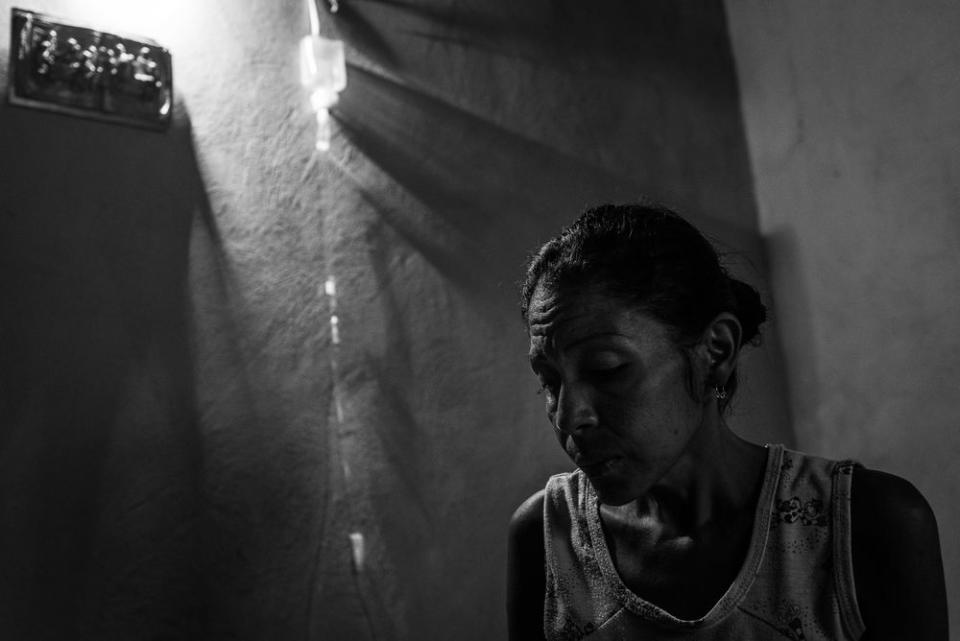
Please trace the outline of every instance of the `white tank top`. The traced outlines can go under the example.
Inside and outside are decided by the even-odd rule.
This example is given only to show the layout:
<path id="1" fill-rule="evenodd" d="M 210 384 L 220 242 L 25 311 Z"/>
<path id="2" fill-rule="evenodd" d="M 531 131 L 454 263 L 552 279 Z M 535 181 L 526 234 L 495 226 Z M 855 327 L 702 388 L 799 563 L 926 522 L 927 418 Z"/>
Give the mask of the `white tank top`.
<path id="1" fill-rule="evenodd" d="M 597 495 L 581 471 L 552 476 L 547 483 L 544 509 L 546 584 L 544 607 L 544 631 L 547 641 L 619 641 L 675 639 L 755 641 L 786 640 L 822 641 L 857 640 L 865 631 L 855 597 L 850 542 L 850 491 L 853 462 L 832 461 L 785 449 L 782 445 L 769 445 L 767 465 L 746 560 L 734 582 L 707 614 L 696 620 L 683 620 L 634 594 L 623 584 L 613 564 L 601 526 Z"/>

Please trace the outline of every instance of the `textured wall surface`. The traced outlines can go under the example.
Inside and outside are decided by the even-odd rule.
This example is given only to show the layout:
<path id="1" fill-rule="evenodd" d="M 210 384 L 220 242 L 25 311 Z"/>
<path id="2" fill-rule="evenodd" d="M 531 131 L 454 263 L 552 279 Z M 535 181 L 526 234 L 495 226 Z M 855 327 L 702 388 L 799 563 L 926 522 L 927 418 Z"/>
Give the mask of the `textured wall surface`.
<path id="1" fill-rule="evenodd" d="M 904 475 L 926 494 L 939 518 L 953 628 L 960 627 L 960 514 L 955 507 L 960 479 L 960 414 L 956 403 L 960 373 L 960 341 L 956 332 L 960 309 L 960 81 L 959 7 L 949 2 L 855 2 L 827 5 L 730 1 L 727 5 L 754 171 L 762 232 L 769 238 L 773 287 L 776 293 L 798 444 L 811 451 L 838 457 L 856 457 L 869 466 Z"/>
<path id="2" fill-rule="evenodd" d="M 301 0 L 170 1 L 150 7 L 114 0 L 35 0 L 30 8 L 156 38 L 172 49 L 178 98 L 173 130 L 158 134 L 0 105 L 0 341 L 4 346 L 0 382 L 0 635 L 5 639 L 489 639 L 502 637 L 506 521 L 514 508 L 553 472 L 569 468 L 547 428 L 525 357 L 526 341 L 515 306 L 515 287 L 527 250 L 557 231 L 585 205 L 652 194 L 681 207 L 734 255 L 737 270 L 762 287 L 764 267 L 723 10 L 719 3 L 344 1 L 335 25 L 350 47 L 349 84 L 337 108 L 332 150 L 315 156 L 311 113 L 297 79 L 296 42 L 308 29 Z M 748 357 L 734 427 L 759 440 L 792 442 L 781 391 L 776 340 Z M 5 49 L 10 1 L 0 3 L 0 48 Z"/>
<path id="3" fill-rule="evenodd" d="M 301 5 L 266 2 L 224 3 L 169 3 L 152 9 L 119 2 L 31 2 L 31 9 L 157 38 L 173 51 L 178 101 L 173 129 L 163 134 L 10 107 L 0 106 L 0 277 L 4 303 L 0 312 L 3 349 L 0 460 L 0 636 L 6 639 L 302 639 L 309 624 L 321 535 L 328 504 L 327 414 L 330 396 L 327 305 L 321 293 L 326 258 L 312 155 L 312 129 L 293 63 L 306 18 Z M 5 60 L 10 4 L 3 2 L 0 23 Z"/>

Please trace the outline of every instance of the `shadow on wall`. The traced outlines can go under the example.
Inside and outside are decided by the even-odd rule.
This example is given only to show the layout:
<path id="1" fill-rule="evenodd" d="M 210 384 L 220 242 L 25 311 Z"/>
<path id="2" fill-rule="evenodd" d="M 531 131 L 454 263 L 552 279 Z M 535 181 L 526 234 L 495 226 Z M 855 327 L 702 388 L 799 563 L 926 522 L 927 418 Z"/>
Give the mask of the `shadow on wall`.
<path id="1" fill-rule="evenodd" d="M 350 83 L 334 111 L 350 149 L 360 151 L 431 214 L 418 217 L 381 197 L 366 181 L 347 173 L 382 219 L 451 278 L 469 288 L 512 288 L 522 272 L 524 255 L 588 205 L 652 195 L 680 208 L 713 235 L 752 254 L 760 249 L 753 198 L 732 65 L 726 40 L 722 5 L 605 2 L 600 6 L 561 1 L 542 7 L 471 3 L 441 8 L 393 0 L 345 4 L 336 18 L 337 27 L 357 52 L 349 69 Z M 497 273 L 471 273 L 463 266 L 492 256 L 517 256 L 517 262 L 489 261 L 484 265 Z"/>
<path id="2" fill-rule="evenodd" d="M 402 210 L 357 182 L 356 187 L 385 223 L 455 283 L 487 301 L 514 304 L 516 280 L 521 276 L 525 254 L 553 229 L 545 229 L 544 221 L 558 220 L 593 202 L 636 199 L 640 189 L 581 160 L 528 139 L 435 98 L 356 67 L 351 67 L 351 88 L 334 112 L 349 146 L 369 158 L 422 206 Z M 422 130 L 409 124 L 415 120 L 431 122 L 430 142 L 424 141 Z M 516 263 L 503 263 L 501 256 L 516 256 Z"/>
<path id="3" fill-rule="evenodd" d="M 188 275 L 191 235 L 195 224 L 206 230 L 216 254 L 216 236 L 194 152 L 189 121 L 179 104 L 174 128 L 162 134 L 2 105 L 0 109 L 0 287 L 0 340 L 4 355 L 0 371 L 0 587 L 0 634 L 6 638 L 57 639 L 88 635 L 98 638 L 188 638 L 201 630 L 207 617 L 200 564 L 202 447 L 196 401 Z"/>
<path id="4" fill-rule="evenodd" d="M 701 59 L 703 50 L 710 50 L 722 57 L 729 57 L 725 31 L 716 28 L 725 19 L 722 4 L 657 0 L 640 4 L 622 0 L 601 0 L 587 4 L 574 0 L 551 0 L 547 6 L 504 2 L 463 2 L 456 5 L 390 0 L 371 0 L 363 3 L 342 3 L 336 18 L 337 27 L 343 37 L 379 65 L 397 73 L 413 75 L 425 72 L 406 65 L 411 47 L 399 47 L 393 37 L 399 34 L 443 47 L 450 46 L 480 54 L 530 63 L 567 73 L 572 69 L 612 77 L 628 69 L 642 69 L 654 76 L 684 69 L 689 62 Z M 725 69 L 706 83 L 715 88 L 725 86 Z"/>

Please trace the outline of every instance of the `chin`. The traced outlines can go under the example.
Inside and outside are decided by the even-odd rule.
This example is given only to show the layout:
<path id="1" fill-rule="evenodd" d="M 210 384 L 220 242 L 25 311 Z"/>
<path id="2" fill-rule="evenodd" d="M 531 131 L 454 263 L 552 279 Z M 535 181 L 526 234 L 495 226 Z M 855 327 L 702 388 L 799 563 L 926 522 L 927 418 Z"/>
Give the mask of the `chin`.
<path id="1" fill-rule="evenodd" d="M 625 487 L 623 483 L 618 483 L 615 481 L 603 478 L 599 479 L 595 479 L 588 476 L 588 480 L 593 487 L 597 495 L 600 502 L 606 505 L 615 506 L 623 505 L 629 503 L 637 498 L 638 494 Z"/>
<path id="2" fill-rule="evenodd" d="M 629 503 L 643 495 L 647 488 L 641 483 L 637 483 L 636 470 L 625 464 L 624 459 L 619 459 L 605 467 L 581 469 L 594 489 L 601 503 L 612 506 L 617 506 Z"/>

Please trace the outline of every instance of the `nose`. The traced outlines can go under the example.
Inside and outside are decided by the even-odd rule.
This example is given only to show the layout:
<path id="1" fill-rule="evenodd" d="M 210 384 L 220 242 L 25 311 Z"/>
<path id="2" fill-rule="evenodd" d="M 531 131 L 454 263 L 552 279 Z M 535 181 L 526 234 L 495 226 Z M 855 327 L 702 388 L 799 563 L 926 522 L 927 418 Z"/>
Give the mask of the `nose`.
<path id="1" fill-rule="evenodd" d="M 596 426 L 598 422 L 597 417 L 589 391 L 583 385 L 579 385 L 575 384 L 566 384 L 561 387 L 557 401 L 556 410 L 553 420 L 555 429 L 563 433 L 572 434 L 581 429 Z"/>

